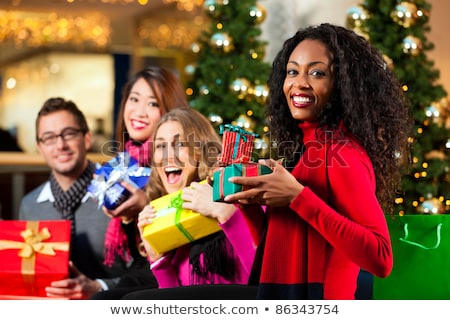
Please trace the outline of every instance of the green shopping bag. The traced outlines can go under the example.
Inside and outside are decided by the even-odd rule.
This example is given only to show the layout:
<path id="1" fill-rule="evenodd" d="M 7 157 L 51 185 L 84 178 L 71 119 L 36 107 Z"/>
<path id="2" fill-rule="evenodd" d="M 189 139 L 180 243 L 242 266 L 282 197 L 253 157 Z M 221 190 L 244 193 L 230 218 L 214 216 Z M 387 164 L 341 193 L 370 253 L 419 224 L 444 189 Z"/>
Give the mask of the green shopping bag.
<path id="1" fill-rule="evenodd" d="M 374 277 L 373 290 L 373 298 L 380 300 L 396 299 L 401 300 L 415 299 L 424 300 L 431 299 L 435 300 L 450 299 L 450 215 L 424 215 L 386 216 L 392 243 L 394 260 L 393 270 L 387 278 Z"/>

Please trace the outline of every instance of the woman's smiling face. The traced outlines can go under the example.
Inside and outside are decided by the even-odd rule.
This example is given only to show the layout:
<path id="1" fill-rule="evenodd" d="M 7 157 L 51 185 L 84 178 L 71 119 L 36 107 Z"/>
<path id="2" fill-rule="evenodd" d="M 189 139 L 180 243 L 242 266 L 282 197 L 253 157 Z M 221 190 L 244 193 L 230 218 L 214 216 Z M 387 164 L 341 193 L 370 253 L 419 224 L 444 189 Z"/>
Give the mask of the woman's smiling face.
<path id="1" fill-rule="evenodd" d="M 322 110 L 329 99 L 333 89 L 334 79 L 332 60 L 332 56 L 325 44 L 318 40 L 306 39 L 298 44 L 291 54 L 286 67 L 286 74 L 283 89 L 292 117 L 297 120 L 304 121 L 316 121 L 318 115 Z"/>
<path id="2" fill-rule="evenodd" d="M 124 119 L 126 127 L 131 139 L 143 142 L 152 136 L 155 127 L 161 116 L 161 110 L 157 98 L 156 92 L 154 92 L 144 78 L 140 78 L 133 86 L 127 99 L 124 111 Z"/>
<path id="3" fill-rule="evenodd" d="M 169 121 L 160 125 L 155 136 L 153 157 L 154 165 L 153 169 L 155 169 L 160 177 L 165 188 L 168 193 L 173 193 L 187 186 L 193 181 L 197 179 L 197 165 L 198 161 L 194 158 L 194 146 L 190 146 L 180 123 L 176 121 Z"/>

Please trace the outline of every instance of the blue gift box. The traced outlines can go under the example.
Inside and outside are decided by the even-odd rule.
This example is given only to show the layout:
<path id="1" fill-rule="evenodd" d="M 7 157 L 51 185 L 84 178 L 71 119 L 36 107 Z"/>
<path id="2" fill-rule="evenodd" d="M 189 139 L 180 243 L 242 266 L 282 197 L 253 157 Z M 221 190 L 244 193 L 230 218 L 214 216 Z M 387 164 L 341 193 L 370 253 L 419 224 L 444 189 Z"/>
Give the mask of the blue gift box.
<path id="1" fill-rule="evenodd" d="M 130 197 L 130 192 L 119 183 L 124 181 L 138 188 L 144 188 L 149 178 L 151 171 L 151 169 L 147 167 L 140 167 L 137 160 L 129 155 L 127 152 L 121 152 L 113 159 L 104 164 L 103 166 L 97 165 L 94 178 L 91 182 L 88 188 L 89 193 L 98 200 L 100 206 L 104 205 L 107 209 L 112 210 L 116 208 Z"/>

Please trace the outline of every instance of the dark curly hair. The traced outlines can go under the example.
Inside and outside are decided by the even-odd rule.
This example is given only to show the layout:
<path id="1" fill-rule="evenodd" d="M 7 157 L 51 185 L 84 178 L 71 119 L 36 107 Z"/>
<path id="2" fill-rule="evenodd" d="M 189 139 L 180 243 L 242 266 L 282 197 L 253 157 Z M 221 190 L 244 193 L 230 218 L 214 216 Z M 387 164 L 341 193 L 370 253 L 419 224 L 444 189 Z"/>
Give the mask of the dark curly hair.
<path id="1" fill-rule="evenodd" d="M 295 151 L 302 148 L 302 133 L 298 126 L 298 121 L 292 118 L 283 90 L 283 86 L 287 70 L 287 62 L 292 52 L 300 42 L 306 39 L 318 40 L 326 45 L 333 58 L 335 86 L 328 103 L 319 115 L 320 127 L 338 130 L 340 123 L 354 136 L 365 149 L 372 162 L 377 180 L 377 198 L 387 214 L 392 212 L 394 196 L 401 178 L 401 158 L 408 156 L 408 137 L 411 133 L 412 123 L 409 113 L 408 102 L 397 79 L 388 68 L 381 55 L 365 38 L 346 28 L 326 23 L 316 26 L 311 26 L 298 30 L 292 37 L 285 41 L 281 50 L 274 60 L 270 76 L 268 80 L 269 92 L 267 107 L 271 140 L 277 143 L 277 153 L 293 160 Z M 291 142 L 295 145 L 289 144 L 280 142 Z"/>

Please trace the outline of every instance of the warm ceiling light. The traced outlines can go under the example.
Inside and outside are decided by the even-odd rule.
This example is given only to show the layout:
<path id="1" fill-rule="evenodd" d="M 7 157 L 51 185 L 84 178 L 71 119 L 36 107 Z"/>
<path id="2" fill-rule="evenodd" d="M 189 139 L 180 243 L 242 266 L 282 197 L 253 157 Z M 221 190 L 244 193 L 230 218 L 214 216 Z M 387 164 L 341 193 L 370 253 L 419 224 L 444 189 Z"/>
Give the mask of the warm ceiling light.
<path id="1" fill-rule="evenodd" d="M 141 46 L 151 46 L 159 49 L 180 48 L 187 50 L 197 38 L 204 28 L 203 20 L 200 16 L 193 19 L 183 19 L 175 17 L 168 18 L 163 22 L 158 20 L 153 17 L 148 17 L 140 21 L 138 28 L 138 34 Z"/>
<path id="2" fill-rule="evenodd" d="M 163 3 L 167 4 L 176 3 L 176 6 L 178 10 L 183 11 L 187 11 L 189 12 L 195 10 L 195 9 L 200 7 L 204 5 L 203 4 L 204 0 L 163 0 Z"/>
<path id="3" fill-rule="evenodd" d="M 130 4 L 137 3 L 140 5 L 144 6 L 148 4 L 148 0 L 96 0 L 97 2 L 98 2 L 106 4 Z M 74 3 L 84 1 L 82 0 L 66 0 L 66 2 L 70 3 Z M 89 1 L 91 2 L 95 1 L 95 0 L 91 0 Z M 83 0 L 85 1 L 87 0 Z"/>
<path id="4" fill-rule="evenodd" d="M 78 46 L 91 45 L 96 47 L 103 48 L 109 44 L 111 36 L 110 20 L 101 14 L 90 14 L 83 16 L 60 16 L 55 13 L 34 13 L 15 11 L 0 11 L 0 38 L 1 43 L 10 43 L 18 47 L 25 45 L 29 47 L 36 47 L 48 45 L 63 44 L 74 44 Z"/>

